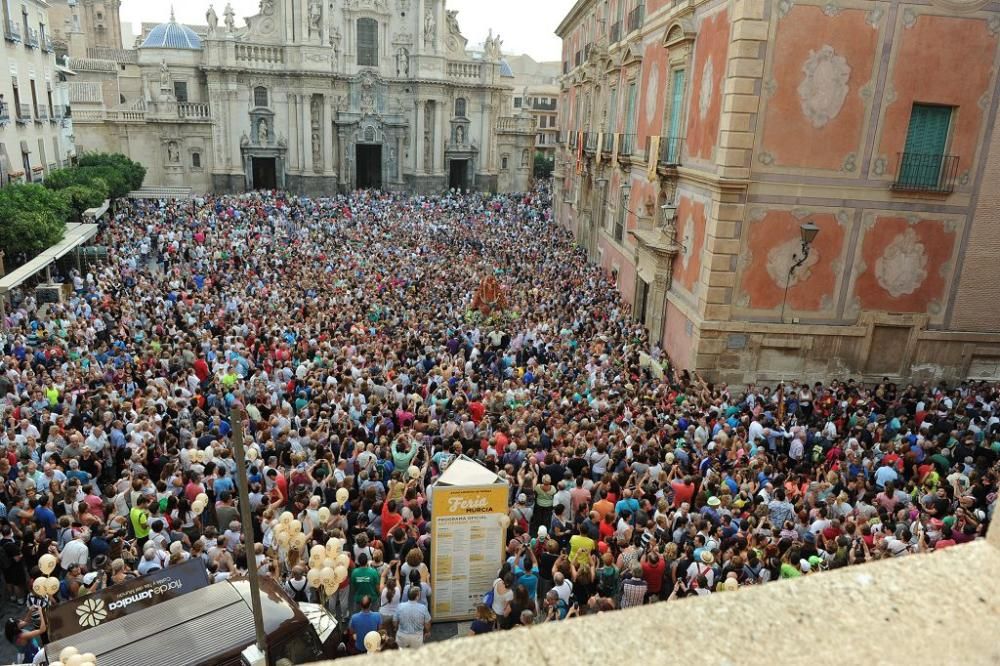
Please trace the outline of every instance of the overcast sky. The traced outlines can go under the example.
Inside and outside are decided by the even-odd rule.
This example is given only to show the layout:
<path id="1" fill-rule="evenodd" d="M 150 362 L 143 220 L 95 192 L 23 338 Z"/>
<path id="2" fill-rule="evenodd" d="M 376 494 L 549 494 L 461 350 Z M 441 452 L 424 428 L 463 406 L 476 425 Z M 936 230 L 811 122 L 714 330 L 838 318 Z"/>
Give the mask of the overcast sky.
<path id="1" fill-rule="evenodd" d="M 574 0 L 503 0 L 496 2 L 485 0 L 447 0 L 447 8 L 459 11 L 458 22 L 470 46 L 481 44 L 490 28 L 501 35 L 504 53 L 516 54 L 527 53 L 537 60 L 561 60 L 561 44 L 553 31 L 574 4 Z M 121 21 L 134 23 L 164 21 L 169 19 L 169 3 L 144 0 L 123 0 L 120 10 Z M 178 22 L 204 24 L 208 0 L 172 0 Z M 231 0 L 237 19 L 237 25 L 242 25 L 242 17 L 257 14 L 260 0 Z M 221 21 L 225 0 L 215 0 L 214 4 Z"/>

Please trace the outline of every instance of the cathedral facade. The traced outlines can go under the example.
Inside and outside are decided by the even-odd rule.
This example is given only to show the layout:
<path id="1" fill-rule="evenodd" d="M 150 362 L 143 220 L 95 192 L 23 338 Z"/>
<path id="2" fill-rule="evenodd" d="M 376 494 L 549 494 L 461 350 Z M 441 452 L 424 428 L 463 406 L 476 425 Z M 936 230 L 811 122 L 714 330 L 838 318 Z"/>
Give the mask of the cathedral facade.
<path id="1" fill-rule="evenodd" d="M 512 73 L 501 55 L 501 39 L 488 35 L 482 50 L 469 51 L 455 12 L 447 9 L 444 0 L 261 0 L 259 11 L 238 26 L 232 8 L 207 6 L 205 26 L 185 26 L 173 19 L 144 31 L 136 48 L 79 47 L 79 39 L 68 38 L 70 65 L 78 73 L 72 91 L 78 150 L 121 151 L 148 166 L 147 186 L 186 186 L 197 192 L 279 188 L 310 195 L 369 187 L 430 193 L 454 187 L 487 191 L 520 191 L 529 187 L 536 130 L 532 118 L 512 108 Z"/>

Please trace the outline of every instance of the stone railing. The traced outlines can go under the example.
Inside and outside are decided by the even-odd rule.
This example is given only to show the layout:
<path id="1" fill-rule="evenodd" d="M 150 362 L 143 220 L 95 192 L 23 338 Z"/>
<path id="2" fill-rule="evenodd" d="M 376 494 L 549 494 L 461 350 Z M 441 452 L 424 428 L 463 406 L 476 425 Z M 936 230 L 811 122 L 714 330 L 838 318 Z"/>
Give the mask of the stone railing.
<path id="1" fill-rule="evenodd" d="M 873 650 L 873 646 L 886 645 L 887 635 L 909 638 L 906 662 L 922 666 L 942 663 L 937 650 L 923 649 L 939 639 L 948 642 L 948 664 L 1000 664 L 1000 642 L 996 638 L 996 627 L 1000 625 L 1000 529 L 994 528 L 988 538 L 933 553 L 891 559 L 699 597 L 682 599 L 543 624 L 526 629 L 447 640 L 416 649 L 353 657 L 353 664 L 376 666 L 413 666 L 437 663 L 460 663 L 464 666 L 500 666 L 520 664 L 609 664 L 625 655 L 669 655 L 669 663 L 768 665 L 792 662 L 808 651 L 808 662 L 815 664 L 869 663 L 888 664 L 898 661 L 886 651 Z M 836 641 L 836 648 L 825 650 L 809 643 L 821 636 Z M 331 666 L 348 662 L 319 662 Z"/>
<path id="2" fill-rule="evenodd" d="M 284 48 L 275 46 L 246 44 L 236 44 L 235 49 L 236 61 L 254 66 L 276 65 L 285 63 L 284 54 Z"/>
<path id="3" fill-rule="evenodd" d="M 107 110 L 103 112 L 103 119 L 112 122 L 146 122 L 146 117 L 145 111 L 127 110 Z M 79 114 L 76 114 L 74 119 L 79 120 Z"/>
<path id="4" fill-rule="evenodd" d="M 195 119 L 210 120 L 210 111 L 209 104 L 205 103 L 194 103 L 186 102 L 184 103 L 178 103 L 177 107 L 178 111 L 178 116 L 183 119 Z"/>
<path id="5" fill-rule="evenodd" d="M 512 116 L 514 117 L 502 117 L 497 120 L 497 131 L 507 133 L 535 133 L 536 127 L 534 119 L 530 117 Z"/>
<path id="6" fill-rule="evenodd" d="M 101 109 L 86 109 L 84 110 L 78 109 L 73 110 L 73 118 L 75 123 L 103 122 L 105 119 L 105 111 Z"/>
<path id="7" fill-rule="evenodd" d="M 449 78 L 468 79 L 481 79 L 484 64 L 480 62 L 454 61 L 448 61 L 446 69 L 446 74 Z"/>

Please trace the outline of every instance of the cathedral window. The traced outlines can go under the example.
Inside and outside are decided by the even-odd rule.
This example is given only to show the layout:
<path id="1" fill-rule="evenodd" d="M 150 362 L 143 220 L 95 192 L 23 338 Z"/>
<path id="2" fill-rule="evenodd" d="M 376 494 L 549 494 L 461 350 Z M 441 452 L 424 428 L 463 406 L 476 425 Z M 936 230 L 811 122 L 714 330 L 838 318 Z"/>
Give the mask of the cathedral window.
<path id="1" fill-rule="evenodd" d="M 359 18 L 357 22 L 357 54 L 359 66 L 370 66 L 374 67 L 378 66 L 378 24 L 376 20 L 369 18 Z"/>

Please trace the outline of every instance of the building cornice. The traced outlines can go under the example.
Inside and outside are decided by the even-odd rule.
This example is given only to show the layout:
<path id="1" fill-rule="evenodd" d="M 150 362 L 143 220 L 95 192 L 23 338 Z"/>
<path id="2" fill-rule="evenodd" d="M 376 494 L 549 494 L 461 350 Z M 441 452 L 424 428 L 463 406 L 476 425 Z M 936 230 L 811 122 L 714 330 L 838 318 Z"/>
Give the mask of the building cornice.
<path id="1" fill-rule="evenodd" d="M 574 5 L 566 16 L 560 23 L 555 30 L 555 34 L 561 38 L 565 38 L 565 33 L 569 31 L 589 6 L 595 4 L 597 0 L 577 0 L 576 4 Z"/>

